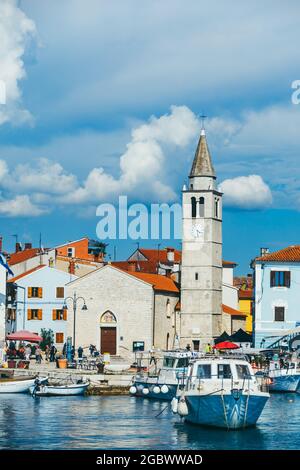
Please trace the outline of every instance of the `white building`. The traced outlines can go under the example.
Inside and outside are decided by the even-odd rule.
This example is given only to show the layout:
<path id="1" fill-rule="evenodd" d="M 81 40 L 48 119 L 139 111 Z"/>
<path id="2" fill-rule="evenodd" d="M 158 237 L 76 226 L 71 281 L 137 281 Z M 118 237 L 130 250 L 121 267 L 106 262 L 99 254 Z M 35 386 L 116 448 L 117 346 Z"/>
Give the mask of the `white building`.
<path id="1" fill-rule="evenodd" d="M 54 341 L 57 347 L 61 347 L 66 339 L 66 327 L 68 316 L 68 312 L 63 309 L 65 301 L 65 285 L 71 280 L 77 277 L 48 266 L 40 265 L 24 273 L 9 280 L 8 283 L 9 294 L 8 301 L 9 301 L 7 313 L 6 328 L 7 333 L 23 330 L 28 330 L 40 334 L 42 329 L 51 329 L 54 334 Z"/>

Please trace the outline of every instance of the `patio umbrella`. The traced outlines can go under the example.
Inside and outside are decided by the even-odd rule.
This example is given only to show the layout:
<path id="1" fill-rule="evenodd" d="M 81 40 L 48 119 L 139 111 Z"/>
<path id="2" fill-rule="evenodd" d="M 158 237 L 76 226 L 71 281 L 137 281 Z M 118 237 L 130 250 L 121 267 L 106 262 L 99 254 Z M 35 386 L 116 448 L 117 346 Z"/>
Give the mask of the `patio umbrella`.
<path id="1" fill-rule="evenodd" d="M 218 343 L 218 344 L 214 346 L 214 348 L 219 350 L 226 349 L 238 349 L 239 347 L 238 345 L 229 341 L 223 341 L 225 342 Z"/>
<path id="2" fill-rule="evenodd" d="M 7 340 L 18 341 L 25 341 L 38 343 L 42 341 L 43 338 L 37 334 L 29 331 L 23 330 L 17 332 L 9 334 L 6 337 Z"/>

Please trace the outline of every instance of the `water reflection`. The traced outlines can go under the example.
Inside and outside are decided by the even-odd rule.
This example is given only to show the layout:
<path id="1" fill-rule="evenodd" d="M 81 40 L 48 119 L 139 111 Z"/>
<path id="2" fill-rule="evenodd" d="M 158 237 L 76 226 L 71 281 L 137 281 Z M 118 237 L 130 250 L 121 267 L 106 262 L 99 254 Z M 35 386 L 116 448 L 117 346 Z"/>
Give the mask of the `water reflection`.
<path id="1" fill-rule="evenodd" d="M 230 431 L 199 427 L 185 423 L 177 416 L 172 414 L 168 403 L 130 397 L 53 397 L 33 399 L 28 395 L 0 395 L 0 448 L 33 449 L 182 449 L 295 449 L 300 447 L 300 395 L 288 394 L 286 395 L 272 395 L 260 419 L 256 428 L 239 431 Z"/>

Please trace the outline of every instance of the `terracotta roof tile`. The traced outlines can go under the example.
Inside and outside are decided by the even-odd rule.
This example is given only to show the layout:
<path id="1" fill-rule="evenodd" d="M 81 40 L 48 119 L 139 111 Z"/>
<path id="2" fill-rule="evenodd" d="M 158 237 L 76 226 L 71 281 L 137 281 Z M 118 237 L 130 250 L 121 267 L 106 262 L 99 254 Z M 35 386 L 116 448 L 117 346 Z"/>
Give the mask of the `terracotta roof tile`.
<path id="1" fill-rule="evenodd" d="M 271 253 L 269 253 L 263 256 L 259 257 L 256 258 L 256 261 L 271 261 L 292 262 L 300 262 L 300 245 L 292 245 L 285 248 L 284 249 Z"/>
<path id="2" fill-rule="evenodd" d="M 11 266 L 27 260 L 39 254 L 40 250 L 39 248 L 30 248 L 32 249 L 28 249 L 13 253 L 9 255 L 8 264 Z"/>
<path id="3" fill-rule="evenodd" d="M 226 313 L 232 316 L 238 316 L 245 317 L 248 316 L 244 313 L 240 311 L 228 306 L 224 304 L 222 304 L 222 307 L 223 313 Z"/>
<path id="4" fill-rule="evenodd" d="M 135 272 L 128 272 L 128 275 L 129 274 L 148 283 L 152 285 L 154 289 L 155 290 L 159 291 L 174 292 L 178 293 L 179 289 L 173 280 L 165 276 L 154 274 Z"/>

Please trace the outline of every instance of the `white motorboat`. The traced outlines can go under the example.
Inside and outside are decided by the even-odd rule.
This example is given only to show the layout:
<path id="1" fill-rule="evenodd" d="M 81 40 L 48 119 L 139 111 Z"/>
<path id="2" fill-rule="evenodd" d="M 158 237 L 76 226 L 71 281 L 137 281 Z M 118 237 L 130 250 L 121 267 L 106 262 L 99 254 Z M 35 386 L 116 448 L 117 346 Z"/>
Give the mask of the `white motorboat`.
<path id="1" fill-rule="evenodd" d="M 9 393 L 25 393 L 29 391 L 30 387 L 34 386 L 35 380 L 36 382 L 36 377 L 32 378 L 26 378 L 18 378 L 0 379 L 0 394 Z M 39 381 L 42 383 L 47 380 L 47 376 L 46 378 L 39 378 Z"/>
<path id="2" fill-rule="evenodd" d="M 176 395 L 177 387 L 184 385 L 184 377 L 188 369 L 188 366 L 191 359 L 191 353 L 187 351 L 179 351 L 166 351 L 163 356 L 163 362 L 162 366 L 158 371 L 153 373 L 149 372 L 142 372 L 137 374 L 133 379 L 133 381 L 129 391 L 131 395 L 147 398 L 152 398 L 158 400 L 166 400 L 170 401 Z"/>
<path id="3" fill-rule="evenodd" d="M 232 354 L 216 356 L 208 355 L 196 360 L 190 365 L 184 390 L 177 392 L 177 398 L 172 399 L 172 411 L 182 416 L 186 421 L 196 424 L 232 429 L 238 429 L 255 425 L 269 397 L 267 380 L 264 376 L 259 378 L 255 376 L 251 366 L 245 358 L 236 356 Z"/>
<path id="4" fill-rule="evenodd" d="M 30 387 L 30 392 L 32 396 L 71 396 L 82 395 L 86 392 L 88 385 L 89 387 L 89 382 L 83 382 L 74 384 L 50 385 L 46 383 L 41 383 L 37 382 Z"/>
<path id="5" fill-rule="evenodd" d="M 300 370 L 299 366 L 298 361 L 287 361 L 284 366 L 285 367 L 280 367 L 280 361 L 271 361 L 269 367 L 270 368 L 264 372 L 271 378 L 270 391 L 273 392 L 297 392 L 300 387 Z"/>

